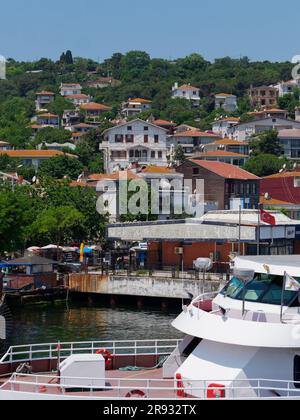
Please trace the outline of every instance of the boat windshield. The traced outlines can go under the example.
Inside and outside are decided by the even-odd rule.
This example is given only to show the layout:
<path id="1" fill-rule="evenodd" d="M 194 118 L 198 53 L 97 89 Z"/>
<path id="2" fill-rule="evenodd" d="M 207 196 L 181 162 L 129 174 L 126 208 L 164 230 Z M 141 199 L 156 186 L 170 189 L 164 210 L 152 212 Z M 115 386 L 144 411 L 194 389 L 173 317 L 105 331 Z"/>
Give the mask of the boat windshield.
<path id="1" fill-rule="evenodd" d="M 225 296 L 238 300 L 243 300 L 244 296 L 246 301 L 277 305 L 281 305 L 283 281 L 284 281 L 283 276 L 279 276 L 266 274 L 256 274 L 255 278 L 245 286 L 244 282 L 234 277 L 224 288 L 221 293 Z M 297 307 L 300 306 L 298 299 L 298 293 L 294 291 L 284 291 L 284 305 Z"/>

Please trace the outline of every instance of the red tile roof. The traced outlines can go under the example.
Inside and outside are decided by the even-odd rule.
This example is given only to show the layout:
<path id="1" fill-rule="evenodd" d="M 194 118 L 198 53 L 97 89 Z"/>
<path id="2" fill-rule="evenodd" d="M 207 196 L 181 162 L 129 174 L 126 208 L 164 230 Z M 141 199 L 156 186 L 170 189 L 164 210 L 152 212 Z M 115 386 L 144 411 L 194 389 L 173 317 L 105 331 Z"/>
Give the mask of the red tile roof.
<path id="1" fill-rule="evenodd" d="M 200 153 L 199 156 L 200 157 L 223 157 L 221 156 L 228 157 L 247 157 L 246 155 L 238 153 L 231 152 L 218 150 L 219 151 L 208 151 L 204 153 Z"/>
<path id="2" fill-rule="evenodd" d="M 86 110 L 99 110 L 108 111 L 112 108 L 105 105 L 97 103 L 92 102 L 87 104 L 82 104 L 80 107 L 81 109 Z"/>
<path id="3" fill-rule="evenodd" d="M 90 97 L 88 95 L 84 94 L 75 94 L 71 95 L 67 95 L 66 98 L 69 99 L 89 99 Z"/>
<path id="4" fill-rule="evenodd" d="M 88 180 L 91 181 L 96 181 L 115 180 L 119 180 L 119 177 L 125 174 L 126 174 L 128 180 L 136 179 L 140 179 L 140 176 L 137 174 L 129 170 L 124 170 L 126 171 L 122 171 L 111 174 L 92 174 L 88 176 Z"/>
<path id="5" fill-rule="evenodd" d="M 153 124 L 160 126 L 176 126 L 176 123 L 175 123 L 171 121 L 163 120 L 160 119 L 158 120 L 153 121 Z"/>
<path id="6" fill-rule="evenodd" d="M 184 84 L 178 87 L 179 90 L 198 90 L 199 92 L 199 88 L 193 86 L 188 84 Z"/>
<path id="7" fill-rule="evenodd" d="M 166 167 L 158 166 L 147 166 L 141 170 L 143 171 L 141 172 L 146 173 L 162 173 L 173 174 L 177 172 L 174 169 Z"/>
<path id="8" fill-rule="evenodd" d="M 191 162 L 212 172 L 226 179 L 250 180 L 259 180 L 260 178 L 253 174 L 243 169 L 236 166 L 221 162 L 190 159 L 187 160 Z"/>
<path id="9" fill-rule="evenodd" d="M 55 94 L 53 92 L 49 91 L 40 91 L 42 92 L 37 92 L 36 95 L 41 96 L 54 96 Z"/>
<path id="10" fill-rule="evenodd" d="M 128 102 L 133 102 L 142 103 L 149 104 L 153 102 L 150 100 L 145 99 L 141 98 L 135 98 L 133 99 L 128 99 Z"/>
<path id="11" fill-rule="evenodd" d="M 206 132 L 203 132 L 199 130 L 186 130 L 188 131 L 180 132 L 174 134 L 174 137 L 212 137 L 217 138 L 221 137 L 219 135 Z"/>
<path id="12" fill-rule="evenodd" d="M 43 113 L 45 114 L 40 114 L 36 117 L 39 118 L 59 118 L 59 116 L 55 114 L 47 113 Z"/>
<path id="13" fill-rule="evenodd" d="M 29 150 L 25 149 L 27 150 L 14 150 L 0 151 L 0 154 L 6 154 L 11 157 L 14 158 L 24 158 L 29 157 L 38 158 L 36 157 L 44 158 L 48 158 L 56 156 L 61 156 L 66 154 L 62 152 L 54 150 Z M 67 154 L 65 155 L 72 157 L 77 158 L 77 155 Z"/>
<path id="14" fill-rule="evenodd" d="M 298 171 L 294 170 L 296 171 L 290 171 L 279 173 L 264 177 L 263 179 L 268 179 L 285 178 L 296 177 L 300 177 L 300 170 Z"/>
<path id="15" fill-rule="evenodd" d="M 239 146 L 246 145 L 246 147 L 249 143 L 245 141 L 245 142 L 232 139 L 226 138 L 222 139 L 220 139 L 206 145 L 206 146 L 215 145 L 235 145 Z"/>

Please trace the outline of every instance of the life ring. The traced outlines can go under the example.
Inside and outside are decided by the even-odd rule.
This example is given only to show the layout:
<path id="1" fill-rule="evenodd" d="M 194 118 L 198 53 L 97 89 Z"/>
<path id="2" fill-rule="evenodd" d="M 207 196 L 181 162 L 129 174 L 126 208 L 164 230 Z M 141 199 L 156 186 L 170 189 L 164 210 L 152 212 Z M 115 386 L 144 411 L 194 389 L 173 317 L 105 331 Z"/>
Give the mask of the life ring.
<path id="1" fill-rule="evenodd" d="M 113 357 L 110 352 L 106 349 L 100 349 L 96 351 L 97 356 L 98 355 L 102 354 L 105 360 L 105 364 L 106 368 L 109 368 L 111 364 Z"/>
<path id="2" fill-rule="evenodd" d="M 126 394 L 125 398 L 146 398 L 146 394 L 143 391 L 139 390 L 133 390 Z"/>

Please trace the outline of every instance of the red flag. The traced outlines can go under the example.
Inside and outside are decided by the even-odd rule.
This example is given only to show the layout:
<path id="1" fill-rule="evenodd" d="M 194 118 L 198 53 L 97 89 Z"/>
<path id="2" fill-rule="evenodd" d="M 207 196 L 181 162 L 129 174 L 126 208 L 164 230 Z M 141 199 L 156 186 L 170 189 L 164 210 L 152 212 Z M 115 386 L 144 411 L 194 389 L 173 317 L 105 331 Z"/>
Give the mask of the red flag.
<path id="1" fill-rule="evenodd" d="M 271 214 L 263 210 L 261 210 L 261 221 L 273 226 L 277 225 L 276 224 L 276 220 L 275 217 Z"/>

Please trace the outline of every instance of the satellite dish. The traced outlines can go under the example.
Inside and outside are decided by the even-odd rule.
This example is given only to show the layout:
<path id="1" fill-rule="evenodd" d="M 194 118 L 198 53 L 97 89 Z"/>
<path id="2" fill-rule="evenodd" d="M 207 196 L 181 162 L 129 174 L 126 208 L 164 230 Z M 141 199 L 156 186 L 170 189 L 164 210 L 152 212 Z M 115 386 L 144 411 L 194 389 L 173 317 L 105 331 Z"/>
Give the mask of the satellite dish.
<path id="1" fill-rule="evenodd" d="M 280 174 L 284 172 L 284 169 L 281 169 L 279 172 Z"/>
<path id="2" fill-rule="evenodd" d="M 213 263 L 211 259 L 209 258 L 198 258 L 194 263 L 195 268 L 199 270 L 200 271 L 208 271 L 213 267 Z"/>
<path id="3" fill-rule="evenodd" d="M 293 169 L 296 169 L 298 165 L 297 164 L 296 162 L 293 166 Z"/>
<path id="4" fill-rule="evenodd" d="M 270 194 L 268 192 L 266 193 L 265 193 L 264 197 L 266 200 L 270 200 L 271 198 Z"/>
<path id="5" fill-rule="evenodd" d="M 35 176 L 32 178 L 32 182 L 35 183 L 36 183 L 37 179 L 37 177 Z"/>

